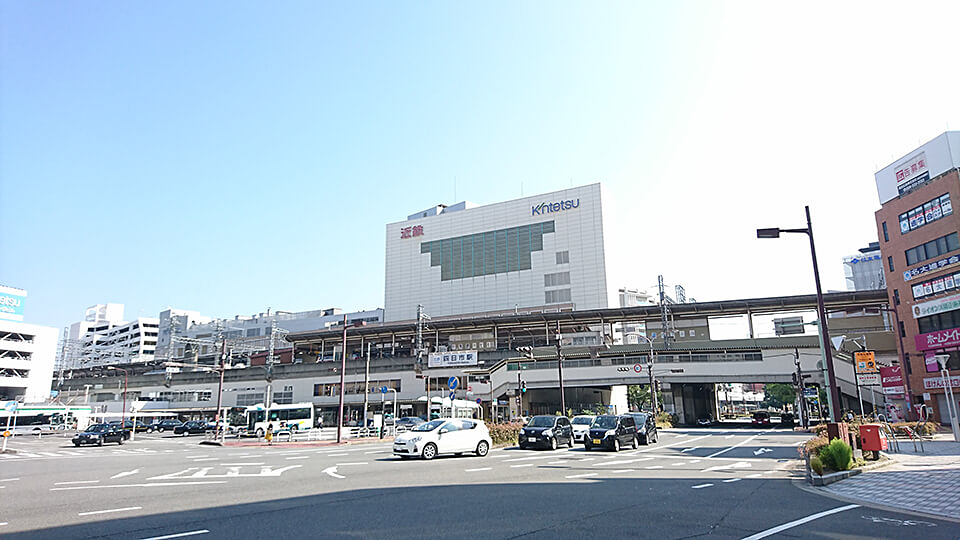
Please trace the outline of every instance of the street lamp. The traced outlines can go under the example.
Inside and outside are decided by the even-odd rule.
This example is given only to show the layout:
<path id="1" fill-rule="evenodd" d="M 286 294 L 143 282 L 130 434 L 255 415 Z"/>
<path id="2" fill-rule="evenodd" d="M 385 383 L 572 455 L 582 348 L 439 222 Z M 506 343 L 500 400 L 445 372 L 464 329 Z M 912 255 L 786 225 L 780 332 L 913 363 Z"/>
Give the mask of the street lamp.
<path id="1" fill-rule="evenodd" d="M 650 347 L 650 356 L 647 362 L 649 378 L 649 384 L 651 396 L 651 400 L 652 414 L 656 417 L 659 407 L 656 389 L 656 382 L 653 369 L 654 363 L 654 347 L 651 339 L 644 335 L 638 335 L 637 337 L 647 342 Z"/>
<path id="2" fill-rule="evenodd" d="M 125 430 L 125 418 L 126 402 L 128 383 L 128 373 L 127 369 L 117 367 L 113 366 L 107 366 L 107 370 L 113 370 L 122 371 L 124 375 L 123 405 L 121 415 L 121 430 Z M 133 430 L 135 432 L 135 425 Z"/>
<path id="3" fill-rule="evenodd" d="M 557 327 L 555 336 L 556 342 L 556 352 L 558 367 L 559 388 L 561 409 L 561 415 L 566 416 L 566 412 L 564 392 L 563 370 L 562 369 L 563 356 L 561 346 L 562 337 L 561 330 L 560 321 L 557 321 Z"/>
<path id="4" fill-rule="evenodd" d="M 814 239 L 810 215 L 809 206 L 805 206 L 805 210 L 808 227 L 800 229 L 791 229 L 769 228 L 757 229 L 757 238 L 779 238 L 780 233 L 802 233 L 807 234 L 809 238 L 817 297 L 818 318 L 820 322 L 821 348 L 824 354 L 828 379 L 829 390 L 828 395 L 831 418 L 835 423 L 840 420 L 839 410 L 840 402 L 831 352 L 827 321 L 816 256 Z"/>

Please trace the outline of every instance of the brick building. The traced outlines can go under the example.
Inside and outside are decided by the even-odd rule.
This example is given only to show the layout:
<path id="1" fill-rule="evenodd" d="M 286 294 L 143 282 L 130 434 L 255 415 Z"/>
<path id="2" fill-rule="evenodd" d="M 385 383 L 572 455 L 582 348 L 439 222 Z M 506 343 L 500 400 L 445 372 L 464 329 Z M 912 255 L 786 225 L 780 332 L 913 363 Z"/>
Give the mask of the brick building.
<path id="1" fill-rule="evenodd" d="M 947 131 L 876 173 L 875 178 L 882 208 L 875 214 L 890 305 L 897 310 L 900 352 L 911 405 L 926 404 L 932 408 L 935 420 L 948 424 L 945 390 L 934 355 L 950 355 L 948 366 L 956 400 L 960 397 L 960 237 L 960 211 L 954 212 L 951 204 L 960 201 L 960 133 Z"/>

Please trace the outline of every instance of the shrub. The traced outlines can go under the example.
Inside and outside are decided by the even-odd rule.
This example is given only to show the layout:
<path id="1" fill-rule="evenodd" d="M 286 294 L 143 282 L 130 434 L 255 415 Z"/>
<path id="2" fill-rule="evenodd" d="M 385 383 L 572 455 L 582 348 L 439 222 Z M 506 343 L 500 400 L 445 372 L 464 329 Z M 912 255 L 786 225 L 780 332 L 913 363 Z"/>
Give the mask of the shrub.
<path id="1" fill-rule="evenodd" d="M 800 447 L 800 453 L 812 456 L 818 456 L 822 448 L 828 445 L 829 442 L 825 436 L 817 436 L 806 441 L 803 446 Z"/>
<path id="2" fill-rule="evenodd" d="M 908 428 L 915 430 L 920 424 L 916 422 L 900 422 L 891 424 L 897 434 L 906 436 Z M 922 425 L 921 435 L 926 436 L 930 436 L 936 433 L 937 429 L 936 425 L 932 422 L 927 422 Z"/>
<path id="3" fill-rule="evenodd" d="M 819 457 L 813 456 L 810 460 L 810 466 L 812 470 L 822 477 L 823 474 L 823 465 Z"/>
<path id="4" fill-rule="evenodd" d="M 676 415 L 663 411 L 658 413 L 655 420 L 657 427 L 662 428 L 671 428 L 678 423 L 679 423 L 679 419 Z"/>
<path id="5" fill-rule="evenodd" d="M 489 424 L 488 427 L 491 438 L 494 445 L 504 445 L 517 444 L 520 430 L 524 425 L 516 421 L 509 423 L 503 423 Z"/>
<path id="6" fill-rule="evenodd" d="M 835 438 L 828 444 L 819 450 L 819 457 L 824 466 L 833 470 L 838 471 L 848 470 L 851 465 L 853 451 L 851 446 L 842 440 Z"/>

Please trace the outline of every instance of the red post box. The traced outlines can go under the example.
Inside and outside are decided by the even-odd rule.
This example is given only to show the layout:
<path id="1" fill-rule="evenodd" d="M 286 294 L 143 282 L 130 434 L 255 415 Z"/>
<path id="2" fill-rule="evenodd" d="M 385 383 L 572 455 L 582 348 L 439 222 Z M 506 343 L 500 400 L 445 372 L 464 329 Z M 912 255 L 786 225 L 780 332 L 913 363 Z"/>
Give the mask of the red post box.
<path id="1" fill-rule="evenodd" d="M 867 451 L 878 452 L 882 450 L 887 450 L 888 446 L 886 437 L 882 430 L 882 426 L 878 424 L 864 424 L 860 426 L 860 434 L 862 450 Z"/>

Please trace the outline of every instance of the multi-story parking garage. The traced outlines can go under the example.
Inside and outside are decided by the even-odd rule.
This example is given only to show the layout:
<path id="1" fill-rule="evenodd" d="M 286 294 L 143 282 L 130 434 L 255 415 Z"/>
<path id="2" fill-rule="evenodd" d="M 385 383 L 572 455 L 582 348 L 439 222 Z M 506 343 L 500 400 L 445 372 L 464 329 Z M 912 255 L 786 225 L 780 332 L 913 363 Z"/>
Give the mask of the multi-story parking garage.
<path id="1" fill-rule="evenodd" d="M 763 337 L 752 334 L 744 339 L 692 340 L 635 345 L 574 345 L 571 336 L 589 333 L 589 328 L 603 328 L 605 336 L 622 321 L 653 321 L 661 319 L 659 306 L 432 319 L 420 330 L 427 361 L 418 368 L 416 322 L 371 324 L 346 327 L 345 419 L 361 418 L 365 396 L 371 410 L 379 410 L 381 401 L 399 401 L 399 414 L 426 414 L 428 403 L 449 397 L 448 379 L 458 377 L 454 397 L 480 403 L 485 417 L 511 417 L 523 412 L 538 413 L 559 411 L 555 331 L 560 325 L 566 404 L 575 411 L 600 405 L 626 408 L 626 386 L 648 384 L 647 361 L 653 349 L 655 376 L 664 383 L 665 407 L 688 424 L 716 408 L 716 384 L 729 382 L 790 383 L 797 356 L 811 384 L 822 384 L 820 344 L 818 335 Z M 272 383 L 275 402 L 313 402 L 328 424 L 334 423 L 340 392 L 341 347 L 345 330 L 341 327 L 289 334 L 295 352 L 293 363 L 273 366 L 273 381 L 268 383 L 264 365 L 226 371 L 222 406 L 229 407 L 255 402 Z M 176 372 L 168 381 L 162 372 L 131 375 L 127 400 L 145 399 L 144 409 L 195 414 L 214 411 L 219 378 L 210 372 Z M 832 333 L 861 338 L 887 363 L 896 361 L 895 336 L 882 311 L 887 301 L 884 291 L 829 293 L 825 297 Z M 674 321 L 745 315 L 750 319 L 763 315 L 811 310 L 817 302 L 814 295 L 694 303 L 672 306 Z M 121 397 L 122 379 L 105 370 L 100 377 L 76 377 L 64 382 L 63 398 L 75 402 L 86 400 L 116 408 Z M 854 408 L 857 394 L 849 353 L 833 355 L 844 408 Z M 863 390 L 867 404 L 881 402 L 880 393 Z M 515 399 L 521 380 L 528 389 L 518 408 Z M 520 356 L 517 347 L 532 347 L 532 359 Z"/>

